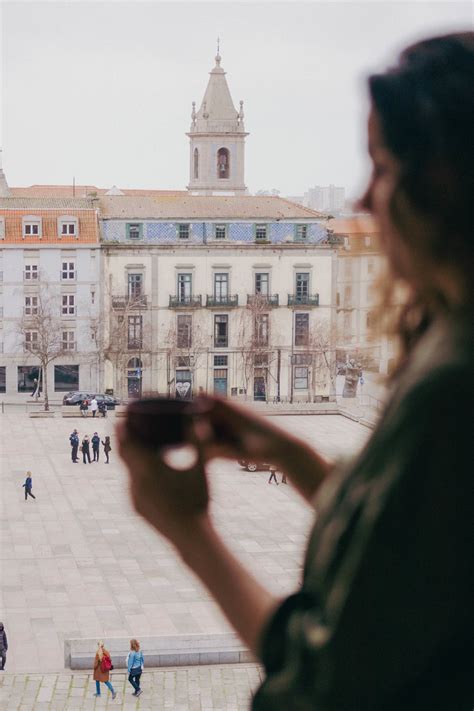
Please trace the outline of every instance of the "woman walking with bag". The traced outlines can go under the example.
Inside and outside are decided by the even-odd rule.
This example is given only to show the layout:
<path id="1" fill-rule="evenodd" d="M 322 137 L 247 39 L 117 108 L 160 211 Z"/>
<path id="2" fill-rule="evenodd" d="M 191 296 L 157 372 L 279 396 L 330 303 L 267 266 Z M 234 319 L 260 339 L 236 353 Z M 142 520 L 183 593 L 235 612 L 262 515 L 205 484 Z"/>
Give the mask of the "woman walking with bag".
<path id="1" fill-rule="evenodd" d="M 132 695 L 139 697 L 141 695 L 142 691 L 140 687 L 140 680 L 144 665 L 144 659 L 143 654 L 140 650 L 140 645 L 139 641 L 135 639 L 130 639 L 130 651 L 127 657 L 127 667 L 129 674 L 128 680 L 135 690 Z"/>
<path id="2" fill-rule="evenodd" d="M 104 454 L 106 458 L 106 462 L 104 463 L 109 463 L 109 454 L 111 450 L 110 440 L 110 436 L 105 436 L 105 441 L 101 441 L 104 448 Z"/>
<path id="3" fill-rule="evenodd" d="M 95 656 L 94 663 L 93 679 L 96 681 L 96 691 L 94 696 L 99 697 L 101 696 L 100 683 L 103 682 L 112 693 L 112 699 L 115 699 L 117 695 L 109 679 L 110 672 L 113 668 L 110 654 L 104 645 L 104 643 L 101 639 L 98 643 L 98 648 Z"/>

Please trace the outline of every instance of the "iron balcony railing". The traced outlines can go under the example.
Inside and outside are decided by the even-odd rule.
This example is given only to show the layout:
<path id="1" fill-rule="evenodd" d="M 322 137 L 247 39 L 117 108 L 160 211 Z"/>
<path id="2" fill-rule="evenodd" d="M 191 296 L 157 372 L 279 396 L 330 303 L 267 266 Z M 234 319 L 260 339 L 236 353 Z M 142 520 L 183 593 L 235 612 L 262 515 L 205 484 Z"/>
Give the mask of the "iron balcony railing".
<path id="1" fill-rule="evenodd" d="M 124 309 L 128 308 L 133 309 L 146 308 L 147 304 L 147 297 L 144 295 L 126 295 L 124 296 L 112 296 L 112 308 L 117 309 Z"/>
<path id="2" fill-rule="evenodd" d="M 206 307 L 213 308 L 230 308 L 238 306 L 238 295 L 224 296 L 213 296 L 207 295 L 206 300 Z"/>
<path id="3" fill-rule="evenodd" d="M 253 295 L 247 295 L 247 305 L 259 305 L 273 307 L 279 307 L 279 295 L 270 295 L 258 293 Z"/>
<path id="4" fill-rule="evenodd" d="M 201 295 L 179 296 L 169 296 L 169 308 L 198 308 L 202 306 L 202 299 Z"/>
<path id="5" fill-rule="evenodd" d="M 308 295 L 288 294 L 288 306 L 296 306 L 315 307 L 319 306 L 319 294 Z"/>

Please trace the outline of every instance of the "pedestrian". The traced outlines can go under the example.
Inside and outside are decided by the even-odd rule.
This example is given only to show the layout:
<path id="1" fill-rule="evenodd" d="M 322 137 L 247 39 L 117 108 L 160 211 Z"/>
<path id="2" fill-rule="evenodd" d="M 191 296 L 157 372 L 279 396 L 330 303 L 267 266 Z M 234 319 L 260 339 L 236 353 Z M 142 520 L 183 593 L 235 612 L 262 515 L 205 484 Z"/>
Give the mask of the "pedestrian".
<path id="1" fill-rule="evenodd" d="M 102 400 L 98 403 L 98 409 L 100 414 L 105 418 L 107 413 L 107 404 L 105 400 L 106 399 Z"/>
<path id="2" fill-rule="evenodd" d="M 96 398 L 95 395 L 94 395 L 91 401 L 90 406 L 93 418 L 94 417 L 95 419 L 98 408 L 98 403 Z"/>
<path id="3" fill-rule="evenodd" d="M 111 450 L 110 440 L 110 436 L 105 436 L 105 441 L 101 441 L 104 448 L 104 454 L 106 458 L 106 462 L 104 463 L 109 463 L 109 454 Z"/>
<path id="4" fill-rule="evenodd" d="M 282 472 L 282 478 L 281 483 L 283 484 L 287 484 L 287 476 L 285 472 Z"/>
<path id="5" fill-rule="evenodd" d="M 71 458 L 73 463 L 77 463 L 79 461 L 78 457 L 78 453 L 79 443 L 80 442 L 78 433 L 77 429 L 74 429 L 69 438 L 71 446 Z"/>
<path id="6" fill-rule="evenodd" d="M 100 682 L 104 683 L 111 692 L 113 701 L 116 697 L 116 693 L 109 679 L 110 675 L 110 672 L 113 668 L 111 657 L 102 640 L 98 641 L 98 647 L 94 661 L 93 678 L 96 684 L 96 691 L 93 696 L 100 697 L 101 695 Z"/>
<path id="7" fill-rule="evenodd" d="M 269 467 L 270 473 L 271 471 L 268 481 L 269 485 L 273 480 L 278 486 L 278 482 L 276 476 L 277 469 L 275 465 L 271 464 Z"/>
<path id="8" fill-rule="evenodd" d="M 27 499 L 28 495 L 33 498 L 36 499 L 35 495 L 32 494 L 32 475 L 30 471 L 29 472 L 28 470 L 26 479 L 24 484 L 22 485 L 25 489 L 25 502 Z"/>
<path id="9" fill-rule="evenodd" d="M 93 456 L 93 460 L 95 463 L 95 461 L 99 462 L 99 450 L 101 441 L 99 436 L 97 432 L 94 432 L 94 434 L 91 440 Z"/>
<path id="10" fill-rule="evenodd" d="M 86 397 L 81 401 L 80 406 L 80 410 L 81 414 L 83 417 L 87 417 L 87 415 L 89 404 L 89 403 Z"/>
<path id="11" fill-rule="evenodd" d="M 205 422 L 184 441 L 199 449 L 199 456 L 184 478 L 168 465 L 166 451 L 141 445 L 126 423 L 118 428 L 120 452 L 130 471 L 132 500 L 137 511 L 161 533 L 216 599 L 227 618 L 263 666 L 263 678 L 250 703 L 253 711 L 286 711 L 290 709 L 417 711 L 472 709 L 474 638 L 472 541 L 474 521 L 472 427 L 474 420 L 474 255 L 472 233 L 474 144 L 472 137 L 474 105 L 474 32 L 460 32 L 422 40 L 404 50 L 395 65 L 369 78 L 368 144 L 372 171 L 359 208 L 371 212 L 388 271 L 381 286 L 381 317 L 398 349 L 394 356 L 389 400 L 363 450 L 351 459 L 334 463 L 282 429 L 224 399 L 208 398 L 199 415 Z M 205 464 L 214 457 L 275 462 L 314 509 L 315 519 L 306 550 L 303 576 L 294 592 L 281 598 L 263 585 L 237 559 L 221 537 L 209 513 Z"/>
<path id="12" fill-rule="evenodd" d="M 143 654 L 140 649 L 140 645 L 139 641 L 135 639 L 130 639 L 130 650 L 127 657 L 128 680 L 134 689 L 133 695 L 139 697 L 143 691 L 140 687 L 140 680 L 144 665 L 144 659 Z"/>
<path id="13" fill-rule="evenodd" d="M 38 379 L 36 378 L 34 378 L 33 382 L 33 386 L 32 391 L 30 397 L 34 397 L 36 394 L 36 393 L 38 386 Z"/>
<path id="14" fill-rule="evenodd" d="M 82 440 L 81 449 L 83 457 L 83 463 L 86 463 L 86 459 L 87 457 L 88 463 L 91 463 L 90 452 L 90 441 L 88 435 L 86 434 Z"/>
<path id="15" fill-rule="evenodd" d="M 5 668 L 7 655 L 8 645 L 7 636 L 2 622 L 0 622 L 0 652 L 1 664 L 0 669 L 2 672 Z"/>

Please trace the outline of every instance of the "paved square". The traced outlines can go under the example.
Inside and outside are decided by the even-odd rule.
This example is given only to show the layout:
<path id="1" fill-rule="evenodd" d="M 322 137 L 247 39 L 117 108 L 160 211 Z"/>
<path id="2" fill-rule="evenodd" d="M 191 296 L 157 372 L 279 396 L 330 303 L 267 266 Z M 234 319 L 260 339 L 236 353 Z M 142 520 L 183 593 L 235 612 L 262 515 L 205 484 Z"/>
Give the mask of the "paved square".
<path id="1" fill-rule="evenodd" d="M 80 419 L 34 419 L 17 413 L 1 415 L 1 498 L 2 512 L 0 526 L 1 594 L 0 619 L 5 623 L 10 645 L 7 664 L 8 672 L 60 672 L 64 667 L 63 640 L 71 637 L 97 638 L 166 635 L 188 632 L 229 632 L 228 625 L 205 589 L 180 562 L 169 545 L 133 512 L 128 498 L 126 474 L 116 452 L 113 417 L 85 422 Z M 268 472 L 247 473 L 234 463 L 218 461 L 212 467 L 210 475 L 213 516 L 217 526 L 233 551 L 277 594 L 289 593 L 299 581 L 305 542 L 312 520 L 312 512 L 290 487 L 267 485 Z M 286 416 L 273 418 L 275 423 L 305 439 L 330 457 L 357 451 L 371 431 L 341 416 Z M 71 463 L 68 436 L 75 426 L 82 436 L 96 428 L 101 436 L 112 435 L 111 464 L 104 464 L 102 450 L 99 464 Z M 22 487 L 27 469 L 33 472 L 33 492 L 38 498 L 25 501 Z"/>

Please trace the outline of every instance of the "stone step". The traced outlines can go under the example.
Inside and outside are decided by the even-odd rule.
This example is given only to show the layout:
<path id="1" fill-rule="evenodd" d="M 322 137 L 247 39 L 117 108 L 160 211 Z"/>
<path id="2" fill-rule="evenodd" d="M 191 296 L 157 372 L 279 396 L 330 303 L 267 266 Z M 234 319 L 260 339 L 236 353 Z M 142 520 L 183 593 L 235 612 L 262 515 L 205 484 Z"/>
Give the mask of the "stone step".
<path id="1" fill-rule="evenodd" d="M 182 666 L 204 664 L 244 663 L 254 662 L 255 658 L 234 633 L 214 634 L 206 634 L 194 633 L 180 635 L 153 637 L 140 637 L 140 644 L 145 660 L 145 667 Z M 97 639 L 70 639 L 64 641 L 64 662 L 66 668 L 75 669 L 92 669 L 95 654 L 97 647 Z M 130 648 L 130 638 L 122 637 L 118 638 L 104 638 L 104 642 L 111 655 L 115 670 L 125 668 L 127 655 Z"/>

